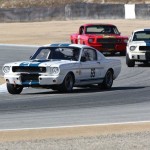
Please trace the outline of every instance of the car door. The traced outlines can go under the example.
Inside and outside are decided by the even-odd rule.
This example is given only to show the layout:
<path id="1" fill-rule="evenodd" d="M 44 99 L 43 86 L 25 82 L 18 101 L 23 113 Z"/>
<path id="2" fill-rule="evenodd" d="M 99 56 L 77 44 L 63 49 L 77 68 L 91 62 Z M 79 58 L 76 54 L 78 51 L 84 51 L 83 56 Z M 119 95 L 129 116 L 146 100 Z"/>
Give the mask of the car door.
<path id="1" fill-rule="evenodd" d="M 81 63 L 80 67 L 81 72 L 80 77 L 80 81 L 83 83 L 91 84 L 91 83 L 95 84 L 93 83 L 99 83 L 102 79 L 102 71 L 103 67 L 101 65 L 100 61 L 97 61 L 97 53 L 95 49 L 89 48 L 84 48 L 82 52 L 81 59 Z"/>

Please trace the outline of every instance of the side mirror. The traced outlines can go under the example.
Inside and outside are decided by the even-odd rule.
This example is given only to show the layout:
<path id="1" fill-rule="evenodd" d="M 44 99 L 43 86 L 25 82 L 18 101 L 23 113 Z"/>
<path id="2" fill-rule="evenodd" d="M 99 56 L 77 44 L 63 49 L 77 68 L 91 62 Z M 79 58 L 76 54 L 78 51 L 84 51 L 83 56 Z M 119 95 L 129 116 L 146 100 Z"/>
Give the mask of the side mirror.
<path id="1" fill-rule="evenodd" d="M 81 62 L 86 62 L 86 57 L 82 56 L 81 58 Z"/>

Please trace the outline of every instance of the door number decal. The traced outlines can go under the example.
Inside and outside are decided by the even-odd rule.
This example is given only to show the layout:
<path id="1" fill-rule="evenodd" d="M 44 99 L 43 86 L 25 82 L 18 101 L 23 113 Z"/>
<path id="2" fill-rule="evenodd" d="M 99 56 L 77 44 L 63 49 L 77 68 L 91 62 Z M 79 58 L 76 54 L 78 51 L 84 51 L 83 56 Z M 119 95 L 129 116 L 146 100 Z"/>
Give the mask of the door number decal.
<path id="1" fill-rule="evenodd" d="M 92 68 L 91 71 L 91 78 L 95 77 L 95 68 Z"/>

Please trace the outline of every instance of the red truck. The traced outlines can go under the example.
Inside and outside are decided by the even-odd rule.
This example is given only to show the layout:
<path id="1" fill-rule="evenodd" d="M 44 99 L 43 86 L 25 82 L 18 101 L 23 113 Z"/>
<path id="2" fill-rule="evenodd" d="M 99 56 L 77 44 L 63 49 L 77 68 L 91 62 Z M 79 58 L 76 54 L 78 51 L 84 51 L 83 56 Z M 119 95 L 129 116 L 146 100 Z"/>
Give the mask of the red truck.
<path id="1" fill-rule="evenodd" d="M 81 25 L 79 29 L 79 32 L 71 35 L 70 37 L 71 43 L 80 44 L 84 44 L 93 47 L 98 50 L 102 52 L 108 52 L 112 54 L 113 56 L 116 52 L 120 52 L 121 57 L 122 56 L 126 55 L 126 47 L 128 39 L 128 37 L 126 36 L 121 36 L 121 35 L 116 26 L 111 24 L 83 24 L 85 25 Z"/>

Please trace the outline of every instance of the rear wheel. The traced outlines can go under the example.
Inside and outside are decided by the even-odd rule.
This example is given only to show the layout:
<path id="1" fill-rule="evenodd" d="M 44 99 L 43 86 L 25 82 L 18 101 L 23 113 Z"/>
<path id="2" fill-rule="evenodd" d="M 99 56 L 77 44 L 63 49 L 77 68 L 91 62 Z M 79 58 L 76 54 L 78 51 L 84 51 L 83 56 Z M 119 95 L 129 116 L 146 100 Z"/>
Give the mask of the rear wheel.
<path id="1" fill-rule="evenodd" d="M 74 78 L 72 74 L 70 73 L 68 73 L 65 78 L 63 82 L 59 87 L 59 91 L 62 92 L 72 92 L 74 84 Z"/>
<path id="2" fill-rule="evenodd" d="M 22 92 L 23 88 L 23 86 L 17 85 L 15 85 L 7 83 L 7 89 L 10 94 L 20 94 Z"/>
<path id="3" fill-rule="evenodd" d="M 126 56 L 126 63 L 128 67 L 134 67 L 135 65 L 135 61 L 130 59 L 128 53 Z"/>
<path id="4" fill-rule="evenodd" d="M 110 89 L 112 87 L 113 81 L 113 72 L 110 70 L 108 70 L 102 83 L 99 84 L 99 87 L 103 89 Z"/>

